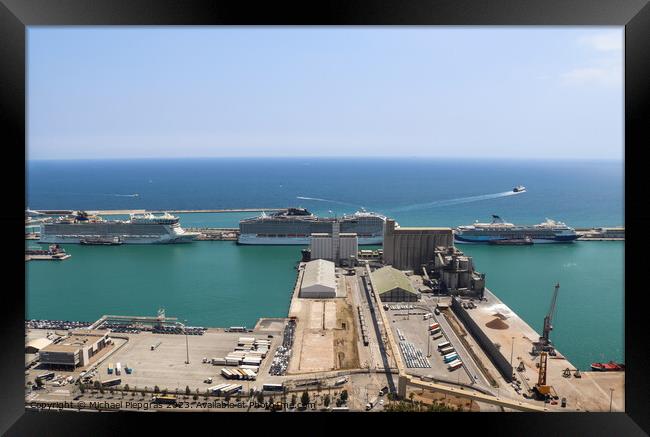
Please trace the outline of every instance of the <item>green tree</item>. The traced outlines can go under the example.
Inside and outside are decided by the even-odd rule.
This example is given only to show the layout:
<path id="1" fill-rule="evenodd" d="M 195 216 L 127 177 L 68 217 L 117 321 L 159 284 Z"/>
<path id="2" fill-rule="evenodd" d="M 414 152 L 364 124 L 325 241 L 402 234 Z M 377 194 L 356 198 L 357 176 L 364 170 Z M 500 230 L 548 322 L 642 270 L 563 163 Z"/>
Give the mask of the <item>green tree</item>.
<path id="1" fill-rule="evenodd" d="M 189 396 L 191 393 L 191 391 L 188 385 L 187 387 L 186 385 L 185 394 Z"/>
<path id="2" fill-rule="evenodd" d="M 306 390 L 302 393 L 301 398 L 301 404 L 305 407 L 309 404 L 310 400 L 309 392 Z"/>
<path id="3" fill-rule="evenodd" d="M 343 390 L 341 393 L 340 397 L 341 401 L 346 402 L 348 398 L 348 394 L 347 390 Z"/>
<path id="4" fill-rule="evenodd" d="M 35 380 L 35 382 L 38 388 L 41 388 L 44 384 L 42 378 L 38 377 Z"/>
<path id="5" fill-rule="evenodd" d="M 326 394 L 324 398 L 324 405 L 325 407 L 329 407 L 331 399 L 329 394 Z"/>
<path id="6" fill-rule="evenodd" d="M 258 392 L 257 397 L 257 399 L 258 403 L 262 404 L 264 401 L 264 397 L 263 392 Z"/>
<path id="7" fill-rule="evenodd" d="M 96 390 L 99 390 L 102 386 L 102 385 L 99 380 L 98 382 L 97 380 L 95 381 L 94 381 L 93 385 Z"/>
<path id="8" fill-rule="evenodd" d="M 79 385 L 80 392 L 83 394 L 84 393 L 86 388 L 84 383 L 80 382 Z"/>
<path id="9" fill-rule="evenodd" d="M 159 393 L 160 391 L 160 389 L 156 384 L 154 388 L 154 393 Z"/>
<path id="10" fill-rule="evenodd" d="M 297 400 L 297 396 L 294 392 L 294 394 L 292 394 L 291 399 L 291 405 L 294 406 L 296 405 Z"/>
<path id="11" fill-rule="evenodd" d="M 196 392 L 193 396 L 193 400 L 196 401 L 197 401 L 199 396 L 198 395 Z"/>

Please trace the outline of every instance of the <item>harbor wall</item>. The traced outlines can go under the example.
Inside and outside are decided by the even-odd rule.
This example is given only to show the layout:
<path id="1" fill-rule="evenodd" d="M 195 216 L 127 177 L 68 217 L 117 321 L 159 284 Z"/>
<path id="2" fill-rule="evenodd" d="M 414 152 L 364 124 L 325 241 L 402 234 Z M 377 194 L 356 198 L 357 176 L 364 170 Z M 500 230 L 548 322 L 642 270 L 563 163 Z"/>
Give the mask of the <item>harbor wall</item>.
<path id="1" fill-rule="evenodd" d="M 509 362 L 495 345 L 487 336 L 469 315 L 466 310 L 462 308 L 460 301 L 453 296 L 451 306 L 452 310 L 456 316 L 460 319 L 485 352 L 495 366 L 507 382 L 512 382 L 513 369 Z"/>

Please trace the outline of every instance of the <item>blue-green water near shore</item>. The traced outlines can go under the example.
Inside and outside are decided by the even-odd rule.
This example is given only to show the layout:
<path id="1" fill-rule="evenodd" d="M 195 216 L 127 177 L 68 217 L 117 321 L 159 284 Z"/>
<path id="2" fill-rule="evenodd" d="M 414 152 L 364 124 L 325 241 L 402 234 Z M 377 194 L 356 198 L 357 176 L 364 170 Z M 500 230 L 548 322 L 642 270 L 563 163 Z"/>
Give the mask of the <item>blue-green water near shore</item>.
<path id="1" fill-rule="evenodd" d="M 359 203 L 395 218 L 404 226 L 430 225 L 451 226 L 470 223 L 496 213 L 516 223 L 538 223 L 548 216 L 574 226 L 614 226 L 624 224 L 622 162 L 495 162 L 428 160 L 333 160 L 291 159 L 287 160 L 74 161 L 28 163 L 28 206 L 33 209 L 196 209 L 252 207 L 306 206 L 321 215 L 354 211 Z M 238 246 L 231 242 L 196 242 L 184 245 L 120 246 L 110 247 L 65 245 L 72 258 L 61 262 L 33 261 L 26 263 L 26 318 L 79 320 L 92 321 L 104 314 L 153 315 L 159 307 L 193 325 L 212 326 L 253 325 L 259 317 L 281 317 L 287 314 L 300 246 Z M 487 274 L 487 287 L 538 331 L 549 306 L 554 282 L 561 282 L 557 313 L 551 338 L 572 363 L 585 370 L 591 361 L 623 360 L 624 242 L 578 242 L 571 244 L 506 247 L 463 245 L 459 247 L 474 258 L 477 269 Z M 255 213 L 227 213 L 223 214 L 180 214 L 182 227 L 236 227 L 239 220 Z M 527 186 L 530 192 L 514 196 L 498 195 L 519 182 Z"/>

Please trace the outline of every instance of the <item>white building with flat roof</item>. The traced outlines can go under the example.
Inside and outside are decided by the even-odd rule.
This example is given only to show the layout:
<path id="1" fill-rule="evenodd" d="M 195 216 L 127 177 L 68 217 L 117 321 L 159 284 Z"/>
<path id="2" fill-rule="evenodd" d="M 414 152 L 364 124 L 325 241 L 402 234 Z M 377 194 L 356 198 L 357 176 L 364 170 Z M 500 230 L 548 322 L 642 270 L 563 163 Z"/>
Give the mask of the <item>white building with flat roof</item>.
<path id="1" fill-rule="evenodd" d="M 351 257 L 357 258 L 358 248 L 358 237 L 356 233 L 335 233 L 331 234 L 325 233 L 312 233 L 310 237 L 310 245 L 311 259 L 322 259 L 332 261 L 339 265 L 343 262 L 348 263 Z"/>
<path id="2" fill-rule="evenodd" d="M 332 298 L 336 297 L 336 288 L 335 265 L 333 262 L 321 259 L 318 259 L 305 263 L 300 290 L 299 297 L 304 298 Z"/>

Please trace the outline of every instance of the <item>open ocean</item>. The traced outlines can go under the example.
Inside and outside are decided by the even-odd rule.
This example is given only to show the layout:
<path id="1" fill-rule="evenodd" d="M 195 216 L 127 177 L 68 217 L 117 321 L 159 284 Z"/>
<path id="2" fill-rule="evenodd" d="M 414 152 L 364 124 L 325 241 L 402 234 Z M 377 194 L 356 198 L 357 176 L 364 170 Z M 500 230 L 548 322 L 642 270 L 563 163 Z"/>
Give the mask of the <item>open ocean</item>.
<path id="1" fill-rule="evenodd" d="M 27 168 L 27 206 L 32 209 L 212 209 L 303 206 L 320 215 L 351 213 L 362 207 L 394 218 L 402 225 L 454 226 L 490 220 L 490 214 L 498 214 L 509 222 L 531 224 L 551 218 L 575 227 L 624 225 L 623 163 L 614 161 L 513 161 L 494 160 L 326 158 L 208 159 L 67 161 L 29 161 Z M 196 242 L 184 245 L 93 247 L 71 245 L 64 247 L 73 257 L 63 262 L 27 262 L 27 318 L 82 320 L 95 320 L 103 314 L 154 315 L 159 307 L 193 325 L 214 326 L 253 325 L 258 318 L 286 316 L 301 247 L 238 246 L 231 242 Z M 474 258 L 478 270 L 486 273 L 488 288 L 539 331 L 556 281 L 561 283 L 556 320 L 551 337 L 560 351 L 582 370 L 593 361 L 624 360 L 623 322 L 624 282 L 624 242 L 578 242 L 564 245 L 537 245 L 529 247 L 458 246 Z M 256 213 L 231 213 L 223 214 L 181 214 L 181 225 L 236 227 L 239 220 Z M 509 191 L 517 184 L 526 185 L 528 192 L 514 195 Z"/>

